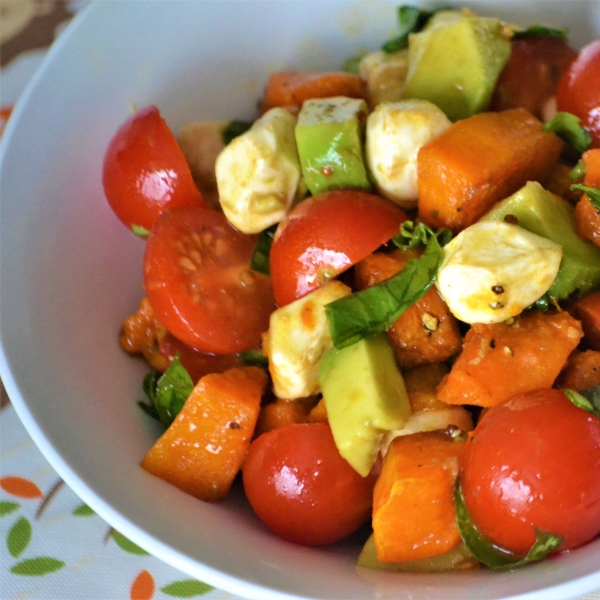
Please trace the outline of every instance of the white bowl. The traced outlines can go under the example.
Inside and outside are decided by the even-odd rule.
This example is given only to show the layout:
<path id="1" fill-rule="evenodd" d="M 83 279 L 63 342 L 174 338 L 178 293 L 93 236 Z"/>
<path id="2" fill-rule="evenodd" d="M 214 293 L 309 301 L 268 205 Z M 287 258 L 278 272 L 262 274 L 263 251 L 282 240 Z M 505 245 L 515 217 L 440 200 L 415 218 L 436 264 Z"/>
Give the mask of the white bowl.
<path id="1" fill-rule="evenodd" d="M 375 49 L 395 31 L 395 4 L 383 2 L 308 1 L 256 2 L 99 2 L 80 14 L 50 53 L 13 114 L 2 143 L 0 244 L 1 260 L 1 331 L 0 373 L 21 420 L 50 462 L 79 496 L 118 530 L 155 555 L 192 576 L 234 593 L 253 598 L 424 598 L 575 597 L 600 587 L 600 540 L 568 555 L 511 573 L 480 572 L 431 575 L 383 573 L 355 569 L 358 547 L 347 543 L 319 550 L 290 545 L 267 532 L 239 495 L 217 504 L 202 503 L 143 471 L 138 465 L 160 431 L 136 406 L 145 366 L 125 356 L 118 347 L 117 334 L 122 318 L 134 311 L 142 294 L 141 259 L 144 243 L 129 233 L 112 214 L 104 198 L 101 183 L 102 158 L 109 139 L 134 108 L 156 103 L 173 129 L 193 119 L 251 118 L 268 73 L 287 66 L 319 70 L 336 69 L 360 48 Z M 536 22 L 568 26 L 575 46 L 599 36 L 600 24 L 598 5 L 584 0 L 556 1 L 498 0 L 494 2 L 465 2 L 485 14 L 497 14 L 527 25 Z"/>

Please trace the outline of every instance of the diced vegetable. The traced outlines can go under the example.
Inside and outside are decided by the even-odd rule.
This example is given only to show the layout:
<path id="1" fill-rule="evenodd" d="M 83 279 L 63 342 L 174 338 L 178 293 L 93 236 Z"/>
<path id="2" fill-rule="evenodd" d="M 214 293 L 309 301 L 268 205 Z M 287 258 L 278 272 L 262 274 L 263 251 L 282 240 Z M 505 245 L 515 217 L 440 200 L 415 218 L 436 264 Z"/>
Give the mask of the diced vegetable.
<path id="1" fill-rule="evenodd" d="M 447 360 L 460 352 L 461 339 L 457 321 L 439 295 L 436 289 L 427 290 L 424 296 L 411 305 L 390 327 L 387 333 L 401 369 L 408 369 L 423 364 Z M 409 260 L 417 258 L 421 252 L 416 250 L 399 250 L 390 254 L 374 253 L 359 263 L 355 269 L 355 282 L 358 289 L 364 289 L 390 278 L 407 266 Z"/>
<path id="2" fill-rule="evenodd" d="M 578 392 L 600 385 L 600 351 L 596 350 L 587 350 L 585 351 L 574 351 L 570 356 L 564 369 L 561 373 L 557 381 L 559 387 L 566 390 L 572 390 Z"/>
<path id="3" fill-rule="evenodd" d="M 563 253 L 562 247 L 548 239 L 530 232 L 520 226 L 500 221 L 484 221 L 472 225 L 464 230 L 443 248 L 444 256 L 436 281 L 436 286 L 454 316 L 465 323 L 498 323 L 517 315 L 544 295 L 551 287 L 559 270 Z"/>
<path id="4" fill-rule="evenodd" d="M 421 149 L 418 160 L 419 217 L 433 227 L 446 227 L 457 232 L 472 224 L 495 203 L 515 192 L 528 181 L 543 181 L 549 176 L 561 153 L 564 144 L 556 135 L 541 131 L 541 123 L 524 110 L 515 109 L 497 113 L 484 113 L 456 123 L 442 135 Z"/>
<path id="5" fill-rule="evenodd" d="M 278 428 L 297 423 L 303 423 L 307 421 L 309 407 L 306 403 L 281 399 L 276 400 L 261 407 L 255 429 L 254 437 Z"/>
<path id="6" fill-rule="evenodd" d="M 384 335 L 380 333 L 341 350 L 333 349 L 324 358 L 321 369 L 320 380 L 328 418 L 337 447 L 341 455 L 361 476 L 366 477 L 376 462 L 383 434 L 387 431 L 403 428 L 410 414 L 410 406 L 402 378 L 395 361 L 392 349 Z"/>
<path id="7" fill-rule="evenodd" d="M 462 352 L 438 390 L 438 398 L 449 404 L 467 404 L 479 406 L 495 406 L 518 394 L 542 388 L 550 388 L 564 366 L 569 355 L 577 346 L 583 334 L 581 324 L 567 313 L 563 312 L 554 314 L 531 310 L 509 322 L 488 325 L 475 323 L 465 336 Z"/>
<path id="8" fill-rule="evenodd" d="M 371 186 L 365 165 L 363 144 L 367 109 L 366 101 L 359 99 L 354 99 L 342 96 L 323 99 L 313 99 L 305 101 L 300 111 L 295 129 L 296 142 L 304 181 L 312 195 L 316 195 L 333 189 L 352 188 L 369 190 Z"/>
<path id="9" fill-rule="evenodd" d="M 412 561 L 445 554 L 460 544 L 461 540 L 456 523 L 456 511 L 453 498 L 454 487 L 459 473 L 460 461 L 465 449 L 465 443 L 456 441 L 441 432 L 431 432 L 396 438 L 391 444 L 385 457 L 380 476 L 375 486 L 373 513 L 373 531 L 378 560 L 385 563 Z"/>
<path id="10" fill-rule="evenodd" d="M 265 371 L 257 367 L 240 367 L 221 374 L 207 375 L 199 381 L 174 422 L 153 446 L 141 463 L 144 469 L 200 499 L 210 501 L 221 499 L 227 494 L 235 477 L 243 462 L 251 440 L 258 415 L 262 395 L 266 387 L 267 377 Z"/>
<path id="11" fill-rule="evenodd" d="M 600 291 L 596 291 L 584 296 L 576 300 L 573 304 L 568 307 L 568 311 L 577 319 L 581 321 L 585 338 L 585 343 L 594 350 L 600 351 Z"/>
<path id="12" fill-rule="evenodd" d="M 365 82 L 361 77 L 344 72 L 332 72 L 326 73 L 285 71 L 272 73 L 268 80 L 261 106 L 263 113 L 275 107 L 299 108 L 307 99 L 326 98 L 337 96 L 346 96 L 352 98 L 366 98 Z"/>
<path id="13" fill-rule="evenodd" d="M 424 100 L 405 100 L 400 102 L 379 104 L 367 119 L 366 140 L 366 154 L 368 167 L 379 193 L 405 208 L 416 208 L 419 192 L 417 186 L 417 156 L 420 148 L 440 135 L 452 125 L 443 112 L 433 104 Z"/>
<path id="14" fill-rule="evenodd" d="M 593 202 L 590 194 L 584 194 L 576 206 L 574 215 L 577 225 L 577 230 L 580 236 L 587 240 L 592 241 L 596 246 L 600 246 L 600 207 L 598 202 Z M 582 158 L 585 170 L 584 180 L 583 181 L 584 185 L 591 188 L 600 189 L 600 149 L 592 149 L 583 154 Z"/>

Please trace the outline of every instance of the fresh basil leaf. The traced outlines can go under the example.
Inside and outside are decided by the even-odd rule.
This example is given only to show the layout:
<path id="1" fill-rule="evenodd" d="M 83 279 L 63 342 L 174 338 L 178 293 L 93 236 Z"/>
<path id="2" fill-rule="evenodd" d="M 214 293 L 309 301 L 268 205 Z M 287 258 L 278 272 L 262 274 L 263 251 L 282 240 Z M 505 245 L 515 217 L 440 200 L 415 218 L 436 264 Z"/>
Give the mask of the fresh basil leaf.
<path id="1" fill-rule="evenodd" d="M 476 560 L 495 570 L 505 570 L 514 569 L 545 558 L 553 551 L 558 549 L 562 543 L 563 537 L 535 529 L 536 541 L 525 557 L 520 557 L 497 546 L 479 532 L 468 513 L 460 485 L 456 485 L 454 497 L 457 513 L 457 525 L 462 539 L 467 549 Z"/>
<path id="2" fill-rule="evenodd" d="M 593 414 L 598 417 L 600 417 L 600 399 L 597 391 L 591 392 L 593 393 L 588 392 L 589 396 L 574 391 L 569 389 L 562 390 L 565 395 L 575 406 Z M 590 388 L 593 390 L 596 388 Z"/>
<path id="3" fill-rule="evenodd" d="M 253 253 L 251 260 L 250 268 L 265 275 L 270 275 L 269 258 L 272 244 L 277 227 L 277 223 L 260 233 L 259 239 Z"/>
<path id="4" fill-rule="evenodd" d="M 543 312 L 547 312 L 550 306 L 551 300 L 549 295 L 546 293 L 535 302 L 526 308 L 529 310 L 533 309 L 535 310 L 539 310 Z"/>
<path id="5" fill-rule="evenodd" d="M 578 162 L 569 173 L 569 178 L 573 181 L 579 180 L 584 178 L 586 169 L 585 164 L 583 160 L 579 160 Z"/>
<path id="6" fill-rule="evenodd" d="M 347 72 L 354 75 L 359 75 L 359 66 L 362 59 L 361 57 L 352 57 L 344 62 L 343 71 Z"/>
<path id="7" fill-rule="evenodd" d="M 139 408 L 149 416 L 154 419 L 161 422 L 160 416 L 154 405 L 155 404 L 149 404 L 140 400 L 137 404 L 138 404 Z"/>
<path id="8" fill-rule="evenodd" d="M 600 211 L 600 189 L 590 187 L 580 184 L 572 184 L 570 187 L 571 190 L 579 190 L 584 192 L 588 197 L 590 201 L 595 208 Z"/>
<path id="9" fill-rule="evenodd" d="M 249 130 L 253 123 L 244 121 L 236 120 L 231 120 L 228 124 L 223 131 L 222 136 L 224 144 L 227 145 L 235 138 Z"/>
<path id="10" fill-rule="evenodd" d="M 421 31 L 433 14 L 432 12 L 423 10 L 410 6 L 400 6 L 397 10 L 397 17 L 399 29 L 399 35 L 385 43 L 382 47 L 382 50 L 387 53 L 392 53 L 403 49 L 408 46 L 408 38 L 410 33 L 416 33 Z"/>
<path id="11" fill-rule="evenodd" d="M 392 277 L 355 294 L 341 298 L 325 306 L 328 323 L 334 346 L 339 350 L 370 336 L 386 331 L 396 321 L 398 317 L 427 292 L 435 280 L 443 253 L 435 234 L 429 240 L 422 256 L 417 259 L 411 259 L 403 270 Z"/>
<path id="12" fill-rule="evenodd" d="M 596 408 L 600 410 L 600 385 L 585 389 L 578 393 L 583 396 L 589 400 Z"/>
<path id="13" fill-rule="evenodd" d="M 546 123 L 542 126 L 543 131 L 549 131 L 553 132 L 575 148 L 579 153 L 586 152 L 592 140 L 590 133 L 585 128 L 581 126 L 581 120 L 573 114 L 566 112 L 557 112 L 554 118 L 550 122 Z"/>
<path id="14" fill-rule="evenodd" d="M 427 245 L 430 239 L 436 237 L 441 247 L 445 246 L 452 238 L 454 234 L 448 229 L 441 229 L 436 232 L 423 223 L 415 225 L 413 221 L 404 221 L 401 226 L 399 233 L 392 238 L 392 242 L 401 249 L 406 250 L 411 249 L 420 244 Z"/>
<path id="15" fill-rule="evenodd" d="M 142 385 L 142 389 L 144 393 L 153 404 L 156 399 L 156 388 L 159 380 L 162 375 L 162 373 L 156 370 L 152 370 L 145 376 Z"/>
<path id="16" fill-rule="evenodd" d="M 137 236 L 141 238 L 146 238 L 150 235 L 150 231 L 143 227 L 132 223 L 131 228 L 132 232 Z"/>
<path id="17" fill-rule="evenodd" d="M 565 42 L 567 41 L 567 29 L 551 27 L 540 24 L 535 24 L 524 30 L 515 32 L 512 39 L 521 39 L 531 37 L 549 37 L 558 39 Z"/>
<path id="18" fill-rule="evenodd" d="M 258 350 L 252 350 L 250 351 L 241 352 L 238 356 L 240 361 L 243 365 L 250 366 L 256 366 L 266 368 L 268 367 L 268 358 L 262 354 L 262 352 Z"/>

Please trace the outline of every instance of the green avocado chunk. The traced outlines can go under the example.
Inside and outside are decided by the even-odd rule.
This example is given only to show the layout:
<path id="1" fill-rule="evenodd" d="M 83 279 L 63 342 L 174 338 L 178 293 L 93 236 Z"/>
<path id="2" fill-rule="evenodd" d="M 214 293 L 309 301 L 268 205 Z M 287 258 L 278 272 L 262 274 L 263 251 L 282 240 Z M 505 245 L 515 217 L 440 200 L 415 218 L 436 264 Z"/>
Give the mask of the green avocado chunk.
<path id="1" fill-rule="evenodd" d="M 573 294 L 584 294 L 600 287 L 600 249 L 592 243 L 581 238 L 577 233 L 572 206 L 565 200 L 546 190 L 537 182 L 529 182 L 514 194 L 494 206 L 481 220 L 503 220 L 509 215 L 516 217 L 520 226 L 534 233 L 547 238 L 562 246 L 564 253 L 556 279 L 548 291 L 550 298 L 561 300 Z"/>
<path id="2" fill-rule="evenodd" d="M 467 12 L 443 11 L 435 16 L 425 30 L 409 37 L 409 66 L 407 78 L 403 91 L 403 99 L 415 98 L 427 100 L 437 105 L 453 121 L 466 118 L 487 109 L 498 78 L 510 55 L 511 47 L 509 39 L 503 33 L 502 22 L 497 18 L 477 17 Z"/>
<path id="3" fill-rule="evenodd" d="M 385 432 L 403 428 L 410 415 L 410 404 L 402 376 L 397 367 L 393 350 L 384 333 L 360 341 L 341 350 L 333 349 L 324 357 L 320 374 L 320 385 L 335 443 L 342 457 L 362 476 L 366 477 L 375 463 Z"/>
<path id="4" fill-rule="evenodd" d="M 365 125 L 368 109 L 364 100 L 343 97 L 306 100 L 299 114 L 295 132 L 297 146 L 304 181 L 310 192 L 314 195 L 333 189 L 342 188 L 352 188 L 367 189 L 371 188 L 364 159 L 364 147 Z"/>

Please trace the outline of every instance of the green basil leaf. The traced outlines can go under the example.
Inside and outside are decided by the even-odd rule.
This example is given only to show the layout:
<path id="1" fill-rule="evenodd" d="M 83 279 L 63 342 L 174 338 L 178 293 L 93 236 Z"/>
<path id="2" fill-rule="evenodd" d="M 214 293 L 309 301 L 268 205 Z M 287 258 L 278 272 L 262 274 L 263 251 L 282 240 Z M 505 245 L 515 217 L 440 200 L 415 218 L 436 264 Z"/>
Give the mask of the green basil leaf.
<path id="1" fill-rule="evenodd" d="M 325 306 L 328 323 L 334 346 L 339 350 L 370 336 L 386 331 L 396 321 L 398 317 L 427 292 L 435 280 L 442 257 L 442 249 L 435 235 L 428 242 L 423 255 L 417 259 L 411 259 L 403 270 L 392 277 L 355 294 L 341 298 Z"/>
<path id="2" fill-rule="evenodd" d="M 239 359 L 242 364 L 248 366 L 256 366 L 264 368 L 268 368 L 268 358 L 259 350 L 250 350 L 238 354 Z"/>
<path id="3" fill-rule="evenodd" d="M 433 14 L 432 12 L 423 10 L 410 6 L 402 6 L 397 9 L 397 17 L 399 29 L 399 35 L 385 43 L 382 47 L 382 50 L 387 53 L 392 53 L 403 49 L 408 46 L 408 38 L 410 33 L 416 33 L 421 31 Z"/>
<path id="4" fill-rule="evenodd" d="M 441 229 L 436 232 L 423 223 L 415 225 L 413 221 L 404 221 L 401 226 L 399 233 L 392 238 L 392 242 L 401 249 L 406 250 L 411 249 L 420 244 L 426 245 L 432 237 L 436 237 L 441 247 L 445 246 L 453 237 L 452 232 L 448 229 Z"/>
<path id="5" fill-rule="evenodd" d="M 579 393 L 569 389 L 562 390 L 565 395 L 575 406 L 593 414 L 598 417 L 600 417 L 600 396 L 595 388 L 591 388 L 592 392 L 588 390 L 588 394 Z"/>
<path id="6" fill-rule="evenodd" d="M 141 238 L 146 238 L 150 235 L 150 231 L 143 227 L 138 225 L 132 224 L 131 227 L 132 232 L 137 236 Z"/>
<path id="7" fill-rule="evenodd" d="M 589 132 L 585 128 L 581 126 L 581 120 L 573 114 L 566 112 L 557 112 L 554 118 L 550 122 L 546 123 L 542 126 L 543 131 L 549 131 L 553 132 L 575 148 L 580 153 L 585 152 L 591 143 L 592 138 Z"/>
<path id="8" fill-rule="evenodd" d="M 168 428 L 181 410 L 194 387 L 194 383 L 190 376 L 179 360 L 177 354 L 166 371 L 157 381 L 154 396 L 155 397 L 151 398 L 162 423 Z"/>
<path id="9" fill-rule="evenodd" d="M 252 126 L 251 122 L 242 121 L 238 120 L 231 120 L 227 125 L 223 131 L 222 136 L 224 144 L 227 145 L 235 138 L 244 133 Z"/>
<path id="10" fill-rule="evenodd" d="M 505 570 L 514 569 L 545 558 L 554 550 L 558 549 L 562 543 L 563 537 L 535 529 L 536 541 L 525 557 L 518 556 L 497 546 L 479 532 L 468 513 L 461 490 L 460 483 L 456 485 L 454 497 L 457 513 L 457 525 L 462 539 L 468 550 L 475 559 L 489 567 L 496 570 Z"/>
<path id="11" fill-rule="evenodd" d="M 547 312 L 549 308 L 551 303 L 551 297 L 546 293 L 535 302 L 529 306 L 528 306 L 526 310 L 539 310 L 543 312 Z"/>
<path id="12" fill-rule="evenodd" d="M 584 192 L 588 197 L 595 208 L 600 211 L 600 189 L 594 188 L 589 187 L 581 184 L 572 184 L 570 187 L 571 190 L 579 190 Z"/>
<path id="13" fill-rule="evenodd" d="M 270 251 L 277 226 L 277 224 L 266 229 L 261 233 L 258 241 L 253 253 L 251 260 L 250 268 L 265 275 L 270 275 L 269 261 Z"/>
<path id="14" fill-rule="evenodd" d="M 584 397 L 588 400 L 600 411 L 600 385 L 585 389 L 579 392 L 580 395 Z"/>
<path id="15" fill-rule="evenodd" d="M 519 39 L 531 37 L 549 37 L 558 39 L 565 42 L 567 41 L 567 29 L 551 27 L 540 24 L 535 24 L 524 30 L 515 32 L 512 39 Z"/>
<path id="16" fill-rule="evenodd" d="M 585 168 L 585 164 L 583 160 L 579 160 L 578 162 L 569 173 L 569 178 L 573 181 L 579 180 L 584 178 L 586 169 Z"/>

